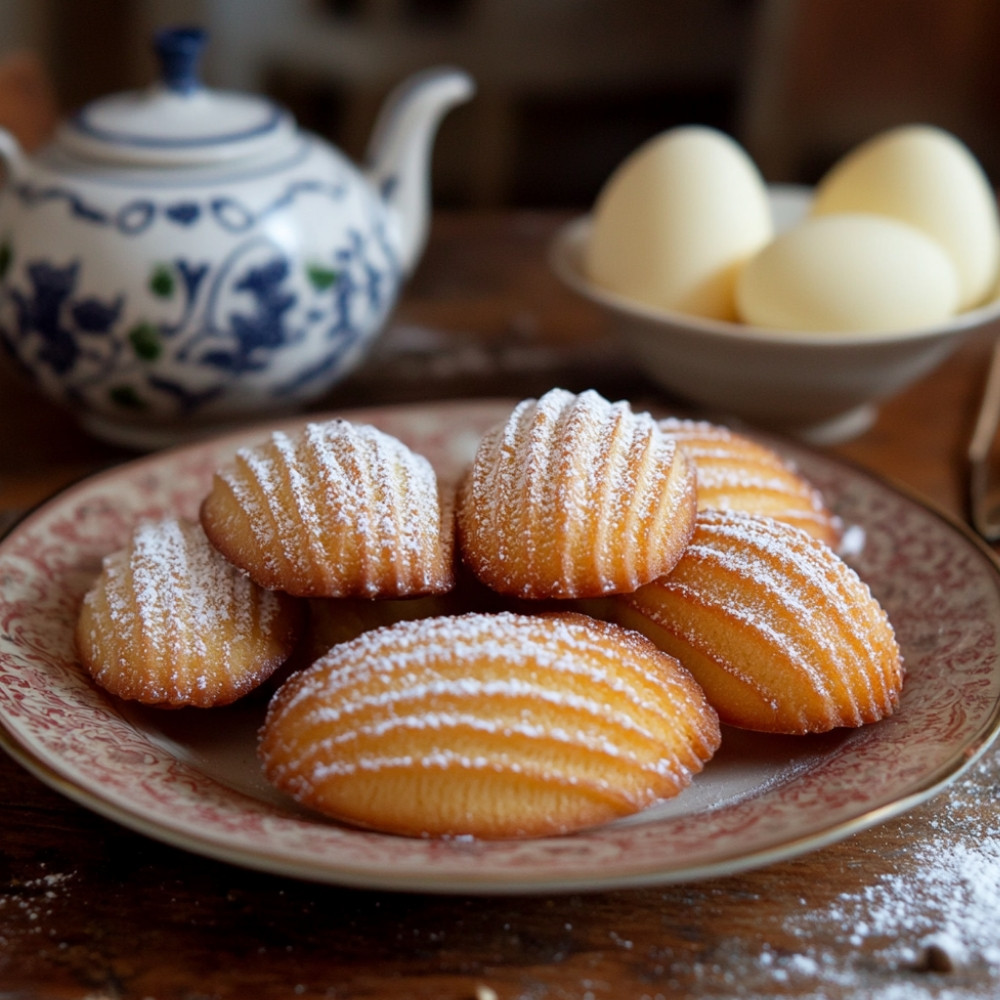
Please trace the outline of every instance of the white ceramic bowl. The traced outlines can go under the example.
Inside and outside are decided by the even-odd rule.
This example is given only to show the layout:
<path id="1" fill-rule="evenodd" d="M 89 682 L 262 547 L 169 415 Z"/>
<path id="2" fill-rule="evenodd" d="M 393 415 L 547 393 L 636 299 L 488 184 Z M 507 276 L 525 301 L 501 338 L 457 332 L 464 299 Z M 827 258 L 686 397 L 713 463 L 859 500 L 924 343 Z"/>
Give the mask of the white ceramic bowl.
<path id="1" fill-rule="evenodd" d="M 930 372 L 952 353 L 968 333 L 1000 320 L 1000 299 L 956 316 L 948 324 L 875 334 L 809 332 L 774 330 L 680 314 L 645 305 L 590 284 L 581 265 L 590 227 L 589 216 L 571 221 L 557 233 L 550 248 L 550 266 L 569 287 L 601 308 L 650 377 L 676 396 L 705 410 L 706 414 L 719 419 L 732 418 L 798 435 L 818 444 L 844 440 L 864 431 L 874 420 L 878 404 Z M 811 196 L 810 189 L 780 185 L 769 190 L 777 230 L 786 229 L 806 213 Z"/>

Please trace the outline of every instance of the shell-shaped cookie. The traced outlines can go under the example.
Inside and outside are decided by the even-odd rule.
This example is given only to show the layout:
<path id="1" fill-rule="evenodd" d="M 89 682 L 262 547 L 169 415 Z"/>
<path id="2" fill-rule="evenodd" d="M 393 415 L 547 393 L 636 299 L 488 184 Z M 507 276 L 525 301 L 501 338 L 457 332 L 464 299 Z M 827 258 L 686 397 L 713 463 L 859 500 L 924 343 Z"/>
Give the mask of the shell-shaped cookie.
<path id="1" fill-rule="evenodd" d="M 335 419 L 320 423 L 310 423 L 296 433 L 274 432 L 266 442 L 239 450 L 231 464 L 217 472 L 201 508 L 201 521 L 210 540 L 229 560 L 247 572 L 260 585 L 305 597 L 401 597 L 445 592 L 453 586 L 453 503 L 441 495 L 431 463 L 394 437 L 368 425 Z"/>
<path id="2" fill-rule="evenodd" d="M 659 647 L 679 659 L 696 678 L 724 723 L 753 730 L 797 734 L 872 723 L 895 711 L 904 677 L 900 650 L 887 615 L 866 584 L 831 548 L 802 530 L 772 519 L 742 512 L 705 511 L 699 515 L 693 539 L 671 574 L 612 602 L 614 619 L 645 634 Z"/>
<path id="3" fill-rule="evenodd" d="M 289 678 L 271 701 L 258 747 L 267 778 L 303 805 L 355 825 L 411 836 L 524 837 L 560 833 L 605 822 L 679 793 L 719 747 L 718 720 L 689 674 L 640 635 L 569 611 L 537 616 L 503 612 L 405 621 L 369 632 L 335 647 L 312 667 Z"/>
<path id="4" fill-rule="evenodd" d="M 836 549 L 843 534 L 841 520 L 828 507 L 822 493 L 789 462 L 772 449 L 746 436 L 707 421 L 668 418 L 658 421 L 661 430 L 678 441 L 694 462 L 697 476 L 698 509 L 740 510 L 772 517 L 800 527 Z"/>
<path id="5" fill-rule="evenodd" d="M 505 423 L 485 435 L 458 492 L 457 525 L 462 559 L 484 583 L 501 593 L 524 598 L 580 598 L 631 590 L 669 571 L 690 539 L 696 510 L 694 466 L 676 442 L 661 433 L 651 415 L 634 412 L 626 402 L 611 403 L 592 390 L 577 395 L 555 388 L 538 399 L 521 401 Z"/>
<path id="6" fill-rule="evenodd" d="M 262 590 L 212 548 L 199 525 L 173 518 L 138 524 L 128 545 L 103 559 L 101 572 L 83 599 L 76 630 L 76 648 L 81 663 L 99 685 L 118 697 L 153 705 L 210 707 L 230 703 L 261 684 L 290 656 L 301 622 L 301 604 L 287 595 Z"/>

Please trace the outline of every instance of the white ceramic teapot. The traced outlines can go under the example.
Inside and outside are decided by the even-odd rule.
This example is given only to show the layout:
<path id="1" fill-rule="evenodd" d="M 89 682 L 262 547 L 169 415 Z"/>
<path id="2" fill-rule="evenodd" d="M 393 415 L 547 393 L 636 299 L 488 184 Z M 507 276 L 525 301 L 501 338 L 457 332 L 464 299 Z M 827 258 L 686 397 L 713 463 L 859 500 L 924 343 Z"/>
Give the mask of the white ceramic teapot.
<path id="1" fill-rule="evenodd" d="M 61 125 L 51 143 L 29 160 L 11 136 L 0 129 L 0 152 L 8 175 L 0 199 L 0 334 L 12 355 L 50 397 L 68 406 L 93 433 L 118 442 L 152 448 L 230 423 L 294 410 L 319 397 L 360 362 L 388 315 L 402 282 L 423 250 L 429 219 L 429 153 L 437 126 L 448 109 L 472 95 L 472 80 L 458 69 L 428 71 L 406 82 L 388 101 L 377 122 L 364 172 L 319 137 L 300 131 L 286 111 L 261 97 L 206 89 L 198 81 L 197 66 L 205 35 L 197 29 L 172 29 L 156 37 L 163 78 L 148 90 L 101 98 Z"/>

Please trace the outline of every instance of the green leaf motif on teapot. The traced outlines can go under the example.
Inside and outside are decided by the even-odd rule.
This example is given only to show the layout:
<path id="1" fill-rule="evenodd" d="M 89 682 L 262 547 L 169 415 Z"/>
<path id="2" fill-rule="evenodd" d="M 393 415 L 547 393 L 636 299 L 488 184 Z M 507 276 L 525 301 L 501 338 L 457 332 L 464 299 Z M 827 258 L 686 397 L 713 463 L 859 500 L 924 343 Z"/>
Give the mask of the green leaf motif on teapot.
<path id="1" fill-rule="evenodd" d="M 352 363 L 369 332 L 379 329 L 391 305 L 400 276 L 399 265 L 379 226 L 373 234 L 351 228 L 327 258 L 297 259 L 266 235 L 255 235 L 235 245 L 220 264 L 178 256 L 141 266 L 138 294 L 131 296 L 125 285 L 108 296 L 92 290 L 90 280 L 95 270 L 86 256 L 52 262 L 42 257 L 27 260 L 8 252 L 8 271 L 0 292 L 0 338 L 15 355 L 30 359 L 37 373 L 60 380 L 66 398 L 86 402 L 98 412 L 147 413 L 186 417 L 248 394 L 241 383 L 275 367 L 282 375 L 248 391 L 265 406 L 271 398 L 295 399 L 328 381 L 328 374 Z M 200 376 L 193 385 L 188 375 Z"/>
<path id="2" fill-rule="evenodd" d="M 336 283 L 340 276 L 339 272 L 321 264 L 308 264 L 306 268 L 306 273 L 311 284 L 314 289 L 319 292 L 326 291 Z"/>
<path id="3" fill-rule="evenodd" d="M 137 356 L 147 361 L 152 361 L 161 356 L 163 349 L 162 339 L 156 326 L 150 322 L 144 321 L 136 325 L 129 331 L 128 338 Z"/>
<path id="4" fill-rule="evenodd" d="M 160 298 L 168 298 L 172 296 L 175 290 L 176 284 L 175 278 L 169 266 L 163 265 L 158 265 L 151 274 L 149 281 L 149 287 L 152 293 Z"/>

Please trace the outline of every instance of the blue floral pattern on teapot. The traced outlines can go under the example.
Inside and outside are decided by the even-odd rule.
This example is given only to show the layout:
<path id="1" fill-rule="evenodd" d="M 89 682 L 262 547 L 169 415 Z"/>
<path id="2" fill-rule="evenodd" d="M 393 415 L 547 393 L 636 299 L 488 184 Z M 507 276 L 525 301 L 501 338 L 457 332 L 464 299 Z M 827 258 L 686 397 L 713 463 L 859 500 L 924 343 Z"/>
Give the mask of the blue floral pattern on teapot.
<path id="1" fill-rule="evenodd" d="M 399 263 L 378 222 L 344 232 L 342 244 L 309 259 L 296 258 L 259 231 L 250 211 L 238 205 L 244 223 L 235 230 L 252 234 L 234 243 L 222 260 L 177 258 L 152 264 L 141 288 L 103 291 L 87 286 L 87 256 L 56 260 L 39 255 L 22 259 L 15 242 L 8 238 L 0 249 L 2 293 L 0 334 L 15 356 L 58 377 L 68 398 L 95 411 L 122 411 L 183 417 L 222 399 L 237 377 L 270 369 L 277 351 L 288 354 L 283 377 L 261 389 L 264 399 L 301 401 L 314 385 L 325 390 L 329 372 L 343 368 L 344 362 L 383 321 L 402 279 Z M 193 228 L 219 218 L 191 201 L 161 205 L 147 199 L 147 223 L 137 230 L 80 203 L 71 193 L 48 189 L 48 200 L 61 201 L 84 225 L 112 225 L 124 236 L 146 232 L 156 219 Z M 298 190 L 336 203 L 342 189 L 314 185 Z M 30 185 L 16 185 L 12 194 L 27 206 L 42 202 Z M 201 370 L 196 390 L 191 388 L 190 366 Z M 184 378 L 171 372 L 183 365 Z"/>
<path id="2" fill-rule="evenodd" d="M 146 118 L 124 118 L 113 100 L 72 123 L 30 164 L 3 133 L 0 144 L 10 175 L 0 203 L 0 336 L 10 353 L 46 392 L 78 413 L 87 425 L 104 436 L 139 443 L 151 426 L 170 436 L 228 421 L 295 409 L 321 395 L 360 363 L 397 299 L 400 285 L 422 249 L 427 227 L 426 181 L 428 141 L 443 112 L 470 93 L 469 80 L 457 71 L 441 71 L 415 80 L 391 101 L 379 124 L 375 163 L 368 177 L 320 139 L 299 131 L 269 103 L 224 94 L 213 99 L 230 101 L 222 134 L 162 135 L 159 126 L 183 119 L 188 103 L 211 94 L 192 82 L 192 71 L 174 66 L 151 99 Z M 165 65 L 179 40 L 188 46 L 198 33 L 174 32 L 163 40 Z"/>

